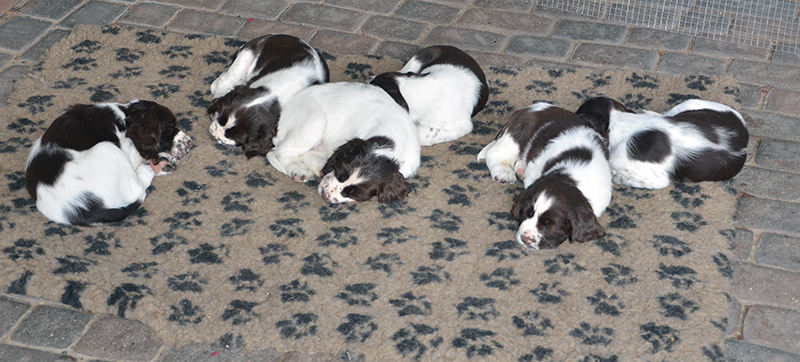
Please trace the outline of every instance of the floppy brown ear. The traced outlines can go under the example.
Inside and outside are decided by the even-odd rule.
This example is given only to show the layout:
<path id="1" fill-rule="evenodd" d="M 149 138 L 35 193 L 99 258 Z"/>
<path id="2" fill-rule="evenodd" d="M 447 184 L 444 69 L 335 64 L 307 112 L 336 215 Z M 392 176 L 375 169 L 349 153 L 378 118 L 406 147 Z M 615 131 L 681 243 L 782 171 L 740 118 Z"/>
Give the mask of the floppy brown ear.
<path id="1" fill-rule="evenodd" d="M 600 224 L 592 211 L 591 206 L 587 205 L 583 206 L 583 205 L 577 207 L 574 212 L 570 214 L 569 221 L 571 230 L 570 241 L 581 243 L 605 236 L 606 232 Z"/>
<path id="2" fill-rule="evenodd" d="M 268 106 L 262 106 L 252 107 L 245 113 L 244 117 L 249 117 L 256 126 L 255 129 L 250 131 L 252 134 L 248 135 L 248 140 L 243 145 L 243 149 L 245 156 L 249 159 L 255 156 L 265 156 L 274 146 L 273 139 L 277 132 L 277 126 L 280 109 L 276 101 Z"/>
<path id="3" fill-rule="evenodd" d="M 407 181 L 400 172 L 393 172 L 388 180 L 383 186 L 378 196 L 378 201 L 381 203 L 385 203 L 402 200 L 409 194 L 409 186 Z"/>
<path id="4" fill-rule="evenodd" d="M 161 129 L 157 111 L 153 107 L 146 109 L 136 109 L 126 119 L 127 128 L 126 133 L 126 137 L 132 140 L 134 145 L 144 159 L 158 163 L 159 159 L 158 151 Z"/>

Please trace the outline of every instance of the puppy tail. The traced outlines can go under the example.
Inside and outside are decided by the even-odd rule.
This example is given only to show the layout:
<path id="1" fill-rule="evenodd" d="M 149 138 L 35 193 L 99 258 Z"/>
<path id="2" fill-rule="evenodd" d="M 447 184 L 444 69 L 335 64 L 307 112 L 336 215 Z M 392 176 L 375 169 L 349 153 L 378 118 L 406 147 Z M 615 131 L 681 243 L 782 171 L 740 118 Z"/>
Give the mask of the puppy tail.
<path id="1" fill-rule="evenodd" d="M 90 226 L 105 223 L 110 223 L 123 220 L 135 211 L 141 206 L 141 201 L 137 201 L 120 208 L 106 208 L 100 199 L 92 195 L 84 195 L 85 205 L 75 208 L 67 217 L 68 222 L 73 225 Z"/>

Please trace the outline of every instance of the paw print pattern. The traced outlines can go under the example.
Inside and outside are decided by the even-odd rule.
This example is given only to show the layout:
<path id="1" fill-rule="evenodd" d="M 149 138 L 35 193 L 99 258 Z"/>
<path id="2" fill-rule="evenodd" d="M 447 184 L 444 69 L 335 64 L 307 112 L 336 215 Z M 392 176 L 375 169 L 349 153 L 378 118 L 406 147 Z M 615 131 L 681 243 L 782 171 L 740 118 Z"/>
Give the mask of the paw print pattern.
<path id="1" fill-rule="evenodd" d="M 276 322 L 276 328 L 279 329 L 281 337 L 285 339 L 295 339 L 295 340 L 316 335 L 317 329 L 317 325 L 318 315 L 311 313 L 299 313 L 292 315 L 291 319 Z"/>
<path id="2" fill-rule="evenodd" d="M 219 253 L 226 254 L 226 252 L 224 244 L 218 247 L 215 247 L 209 244 L 205 243 L 198 246 L 197 248 L 188 250 L 188 253 L 190 257 L 190 262 L 193 264 L 218 264 L 222 263 L 222 259 Z"/>
<path id="3" fill-rule="evenodd" d="M 128 79 L 137 77 L 142 76 L 143 72 L 141 67 L 122 67 L 124 68 L 108 75 L 114 79 L 123 78 Z M 86 84 L 85 82 L 82 84 Z"/>
<path id="4" fill-rule="evenodd" d="M 603 290 L 597 290 L 594 295 L 586 297 L 587 301 L 595 308 L 594 313 L 598 315 L 602 315 L 619 316 L 621 310 L 625 308 L 624 303 L 615 295 L 608 296 Z"/>
<path id="5" fill-rule="evenodd" d="M 328 229 L 332 232 L 320 235 L 316 240 L 319 246 L 324 247 L 336 246 L 340 248 L 346 248 L 357 244 L 358 240 L 356 236 L 352 235 L 353 230 L 349 227 L 343 226 L 341 227 L 332 227 Z"/>
<path id="6" fill-rule="evenodd" d="M 89 87 L 88 91 L 93 93 L 90 97 L 90 101 L 97 103 L 106 102 L 116 98 L 116 96 L 120 94 L 120 90 L 113 84 L 102 84 L 95 87 Z"/>
<path id="7" fill-rule="evenodd" d="M 145 86 L 150 90 L 150 95 L 155 99 L 166 99 L 170 96 L 180 91 L 180 87 L 181 86 L 167 83 L 159 83 L 156 85 L 149 85 Z"/>
<path id="8" fill-rule="evenodd" d="M 431 221 L 431 227 L 451 232 L 454 232 L 459 230 L 461 226 L 462 222 L 461 218 L 457 215 L 437 209 L 434 209 L 430 216 L 425 217 Z"/>
<path id="9" fill-rule="evenodd" d="M 276 237 L 280 237 L 287 236 L 290 238 L 294 238 L 305 234 L 304 229 L 300 225 L 302 224 L 302 220 L 297 218 L 291 218 L 287 219 L 281 219 L 277 220 L 268 227 L 273 233 Z"/>
<path id="10" fill-rule="evenodd" d="M 506 240 L 508 241 L 497 242 L 493 243 L 491 247 L 487 249 L 483 256 L 486 256 L 496 258 L 500 261 L 507 259 L 512 260 L 516 260 L 528 255 L 528 253 L 519 247 L 517 242 L 514 240 Z"/>
<path id="11" fill-rule="evenodd" d="M 356 284 L 350 284 L 345 286 L 345 291 L 337 294 L 336 298 L 343 300 L 350 306 L 371 306 L 371 303 L 377 300 L 379 296 L 373 291 L 378 285 L 371 283 L 358 283 Z"/>
<path id="12" fill-rule="evenodd" d="M 370 256 L 364 263 L 364 265 L 368 265 L 372 271 L 383 271 L 388 275 L 392 275 L 394 266 L 403 264 L 402 260 L 399 254 L 395 253 L 393 254 L 381 253 L 374 257 Z"/>
<path id="13" fill-rule="evenodd" d="M 306 195 L 300 193 L 296 191 L 292 191 L 286 192 L 276 200 L 283 205 L 283 211 L 292 211 L 295 213 L 299 212 L 303 208 L 310 206 L 310 203 L 306 201 Z"/>
<path id="14" fill-rule="evenodd" d="M 591 98 L 597 97 L 600 95 L 597 91 L 584 89 L 579 92 L 574 91 L 570 92 L 572 95 L 576 97 L 578 101 L 583 102 Z"/>
<path id="15" fill-rule="evenodd" d="M 148 295 L 153 295 L 153 294 L 150 288 L 144 285 L 139 285 L 131 283 L 124 283 L 119 286 L 117 286 L 107 300 L 107 306 L 111 307 L 116 305 L 117 309 L 116 315 L 121 318 L 125 318 L 125 314 L 129 309 L 133 310 L 136 308 L 138 301 Z"/>
<path id="16" fill-rule="evenodd" d="M 523 336 L 546 336 L 546 329 L 553 329 L 554 326 L 549 318 L 542 317 L 538 311 L 527 311 L 519 315 L 512 316 L 512 322 L 515 327 L 521 330 Z"/>
<path id="17" fill-rule="evenodd" d="M 634 72 L 629 77 L 624 80 L 635 88 L 655 89 L 659 88 L 658 79 L 652 76 L 645 74 L 643 77 Z"/>
<path id="18" fill-rule="evenodd" d="M 146 54 L 143 51 L 126 48 L 119 48 L 115 50 L 116 56 L 115 60 L 118 62 L 125 62 L 133 64 L 143 56 Z"/>
<path id="19" fill-rule="evenodd" d="M 432 245 L 433 249 L 429 254 L 430 260 L 439 260 L 452 261 L 459 256 L 468 254 L 469 252 L 464 250 L 467 248 L 467 242 L 458 239 L 450 238 L 445 238 L 444 242 L 434 242 Z"/>
<path id="20" fill-rule="evenodd" d="M 500 115 L 500 116 L 512 113 L 514 110 L 514 106 L 510 104 L 505 100 L 500 100 L 496 101 L 488 101 L 482 112 L 488 115 Z"/>
<path id="21" fill-rule="evenodd" d="M 491 337 L 496 336 L 495 332 L 489 330 L 470 328 L 465 328 L 460 333 L 460 337 L 454 339 L 452 343 L 453 347 L 465 349 L 466 355 L 469 359 L 475 356 L 485 356 L 492 355 L 496 349 L 504 349 L 503 345 Z"/>
<path id="22" fill-rule="evenodd" d="M 686 94 L 670 93 L 668 94 L 670 98 L 666 101 L 666 104 L 670 106 L 674 106 L 687 100 L 694 99 L 698 99 L 700 98 L 696 95 L 692 94 Z"/>
<path id="23" fill-rule="evenodd" d="M 224 212 L 236 211 L 248 213 L 252 211 L 251 210 L 249 205 L 255 200 L 250 193 L 242 193 L 237 191 L 230 193 L 224 197 L 221 202 Z"/>
<path id="24" fill-rule="evenodd" d="M 690 75 L 692 76 L 687 76 L 684 80 L 686 84 L 687 88 L 694 90 L 702 91 L 706 91 L 708 86 L 714 85 L 714 81 L 710 77 L 701 75 Z"/>
<path id="25" fill-rule="evenodd" d="M 626 94 L 618 100 L 626 107 L 633 110 L 637 110 L 646 109 L 651 103 L 653 99 L 645 96 L 641 94 Z"/>
<path id="26" fill-rule="evenodd" d="M 89 259 L 77 257 L 77 256 L 68 255 L 61 258 L 55 258 L 59 265 L 53 272 L 53 274 L 70 274 L 83 273 L 88 272 L 88 267 L 91 266 L 97 265 L 97 262 Z"/>
<path id="27" fill-rule="evenodd" d="M 536 346 L 531 352 L 526 354 L 519 357 L 518 362 L 532 362 L 549 361 L 553 361 L 553 354 L 554 350 L 552 349 L 541 346 Z"/>
<path id="28" fill-rule="evenodd" d="M 157 73 L 167 78 L 174 78 L 183 79 L 191 76 L 191 72 L 188 71 L 192 68 L 185 66 L 171 65 Z"/>
<path id="29" fill-rule="evenodd" d="M 552 81 L 548 81 L 534 80 L 530 84 L 525 86 L 525 90 L 533 92 L 538 95 L 551 95 L 559 89 L 554 86 Z"/>
<path id="30" fill-rule="evenodd" d="M 601 249 L 605 253 L 609 253 L 613 255 L 618 257 L 622 255 L 621 250 L 628 246 L 628 241 L 622 237 L 618 235 L 612 234 L 608 234 L 601 238 L 595 239 L 593 244 Z"/>
<path id="31" fill-rule="evenodd" d="M 19 118 L 9 124 L 6 128 L 19 134 L 28 135 L 32 134 L 37 133 L 46 129 L 44 125 L 45 122 L 42 120 L 38 121 L 34 121 L 27 118 Z"/>
<path id="32" fill-rule="evenodd" d="M 191 50 L 193 47 L 189 46 L 174 45 L 169 47 L 165 50 L 160 53 L 170 59 L 180 58 L 187 59 L 194 54 Z"/>
<path id="33" fill-rule="evenodd" d="M 575 261 L 576 255 L 570 253 L 568 254 L 558 254 L 555 258 L 544 261 L 545 271 L 550 274 L 558 274 L 562 276 L 569 276 L 577 272 L 585 271 L 587 269 L 580 265 Z"/>
<path id="34" fill-rule="evenodd" d="M 261 278 L 261 275 L 254 272 L 250 269 L 241 269 L 238 274 L 229 278 L 229 280 L 235 287 L 235 291 L 239 291 L 243 290 L 246 291 L 255 292 L 264 285 L 264 279 Z"/>
<path id="35" fill-rule="evenodd" d="M 36 240 L 24 239 L 20 238 L 14 242 L 12 246 L 9 246 L 3 249 L 3 253 L 6 254 L 9 259 L 13 261 L 24 260 L 33 260 L 38 255 L 45 255 L 45 251 Z"/>
<path id="36" fill-rule="evenodd" d="M 58 81 L 54 82 L 53 89 L 74 89 L 80 86 L 88 84 L 84 78 L 75 77 L 71 77 L 62 81 Z"/>
<path id="37" fill-rule="evenodd" d="M 220 236 L 225 237 L 229 237 L 243 235 L 248 234 L 250 231 L 248 225 L 255 224 L 255 221 L 247 219 L 233 218 L 231 221 L 223 224 L 219 227 Z"/>
<path id="38" fill-rule="evenodd" d="M 363 342 L 370 338 L 374 332 L 378 329 L 377 323 L 373 322 L 371 316 L 356 314 L 348 314 L 346 317 L 346 322 L 337 327 L 337 331 L 343 335 L 346 341 L 350 343 Z"/>
<path id="39" fill-rule="evenodd" d="M 604 279 L 608 284 L 618 286 L 625 286 L 635 284 L 638 282 L 638 278 L 632 275 L 634 270 L 629 267 L 618 264 L 612 263 L 607 267 L 601 268 L 601 271 L 604 276 Z"/>
<path id="40" fill-rule="evenodd" d="M 460 185 L 454 184 L 449 187 L 442 190 L 449 197 L 448 201 L 448 205 L 454 205 L 469 206 L 473 204 L 468 193 L 474 194 L 478 190 L 468 184 L 466 188 Z"/>
<path id="41" fill-rule="evenodd" d="M 631 205 L 622 205 L 615 203 L 606 208 L 606 212 L 613 220 L 606 225 L 606 228 L 615 229 L 629 229 L 638 227 L 635 222 L 642 218 L 642 214 L 635 211 L 635 208 Z"/>
<path id="42" fill-rule="evenodd" d="M 193 181 L 184 181 L 181 188 L 176 190 L 177 195 L 182 198 L 182 202 L 181 202 L 183 206 L 192 205 L 196 205 L 200 204 L 204 201 L 209 199 L 206 193 L 207 188 L 209 187 L 205 184 L 201 184 Z"/>
<path id="43" fill-rule="evenodd" d="M 608 76 L 601 73 L 593 73 L 586 77 L 587 80 L 591 81 L 592 85 L 592 87 L 596 88 L 604 86 L 607 86 L 611 84 L 611 76 Z"/>
<path id="44" fill-rule="evenodd" d="M 323 254 L 313 253 L 303 259 L 304 263 L 303 267 L 301 269 L 301 274 L 306 275 L 314 275 L 322 277 L 328 277 L 333 275 L 332 268 L 338 267 L 338 264 L 331 258 L 329 254 Z"/>
<path id="45" fill-rule="evenodd" d="M 145 44 L 160 44 L 162 41 L 162 37 L 166 33 L 160 32 L 161 37 L 157 34 L 160 33 L 153 30 L 145 30 L 136 33 L 136 38 L 138 42 Z"/>
<path id="46" fill-rule="evenodd" d="M 507 230 L 512 231 L 516 231 L 518 227 L 518 223 L 509 212 L 489 212 L 488 221 L 490 226 L 495 226 L 497 229 L 497 231 L 502 231 Z"/>
<path id="47" fill-rule="evenodd" d="M 641 338 L 650 343 L 652 347 L 650 352 L 654 354 L 660 351 L 672 352 L 673 348 L 681 341 L 678 330 L 676 330 L 666 325 L 657 325 L 653 322 L 648 323 L 640 326 Z"/>
<path id="48" fill-rule="evenodd" d="M 375 75 L 372 71 L 372 66 L 368 64 L 363 64 L 352 62 L 346 65 L 346 69 L 344 72 L 345 75 L 350 77 L 351 81 L 360 81 L 364 82 L 368 81 Z"/>
<path id="49" fill-rule="evenodd" d="M 445 280 L 451 280 L 449 272 L 444 271 L 444 267 L 435 264 L 431 266 L 419 266 L 415 272 L 411 272 L 412 279 L 412 283 L 416 285 L 424 285 L 432 283 L 441 283 Z"/>
<path id="50" fill-rule="evenodd" d="M 199 324 L 205 317 L 202 310 L 199 306 L 195 306 L 189 299 L 184 299 L 179 301 L 178 305 L 171 305 L 170 308 L 171 313 L 168 317 L 168 321 L 176 323 L 182 326 Z"/>
<path id="51" fill-rule="evenodd" d="M 229 303 L 230 308 L 224 310 L 220 318 L 224 321 L 230 321 L 232 325 L 237 326 L 246 324 L 254 318 L 261 316 L 252 310 L 261 303 L 256 302 L 252 302 L 235 299 Z"/>
<path id="52" fill-rule="evenodd" d="M 120 270 L 128 276 L 132 278 L 138 278 L 151 279 L 159 270 L 157 267 L 158 263 L 154 262 L 147 263 L 133 263 L 126 267 Z"/>
<path id="53" fill-rule="evenodd" d="M 418 361 L 431 349 L 436 349 L 444 341 L 442 337 L 436 335 L 439 329 L 425 324 L 420 324 L 410 323 L 407 327 L 402 328 L 393 334 L 391 338 L 395 344 L 395 348 L 403 357 L 410 356 L 413 360 Z"/>
<path id="54" fill-rule="evenodd" d="M 613 329 L 605 327 L 595 326 L 585 322 L 581 322 L 579 327 L 572 330 L 569 335 L 579 340 L 581 344 L 592 345 L 602 345 L 607 346 L 613 342 L 612 337 L 614 333 Z"/>
<path id="55" fill-rule="evenodd" d="M 32 96 L 27 98 L 25 102 L 16 104 L 21 108 L 25 108 L 33 115 L 44 112 L 50 107 L 54 105 L 52 99 L 56 96 L 50 95 L 40 96 Z"/>
<path id="56" fill-rule="evenodd" d="M 489 88 L 489 93 L 492 95 L 499 95 L 503 93 L 509 86 L 508 82 L 506 82 L 496 79 L 492 79 L 494 80 L 489 80 L 487 81 Z"/>
<path id="57" fill-rule="evenodd" d="M 259 247 L 259 251 L 262 256 L 262 262 L 266 265 L 275 264 L 279 264 L 282 258 L 294 257 L 294 254 L 289 251 L 288 247 L 282 244 L 269 244 L 263 247 Z"/>
<path id="58" fill-rule="evenodd" d="M 462 302 L 456 305 L 456 309 L 459 317 L 465 316 L 467 320 L 478 320 L 487 321 L 495 319 L 499 317 L 501 313 L 494 307 L 495 300 L 491 298 L 486 298 L 466 297 Z"/>
<path id="59" fill-rule="evenodd" d="M 666 235 L 654 235 L 650 242 L 660 255 L 664 256 L 671 255 L 676 258 L 679 258 L 693 251 L 686 242 L 672 236 Z"/>
<path id="60" fill-rule="evenodd" d="M 569 296 L 569 293 L 563 289 L 559 289 L 560 283 L 556 282 L 551 284 L 545 283 L 540 283 L 537 287 L 530 291 L 530 293 L 537 297 L 538 302 L 541 304 L 557 304 L 562 302 L 563 298 Z"/>
<path id="61" fill-rule="evenodd" d="M 311 297 L 315 295 L 317 292 L 311 289 L 307 282 L 301 283 L 298 278 L 286 284 L 282 285 L 278 288 L 281 292 L 281 302 L 285 303 L 300 302 L 306 302 L 310 301 Z"/>
<path id="62" fill-rule="evenodd" d="M 515 273 L 513 268 L 498 268 L 488 274 L 481 274 L 479 277 L 480 281 L 485 283 L 487 287 L 505 291 L 509 290 L 511 286 L 520 285 L 521 281 L 515 277 Z"/>
<path id="63" fill-rule="evenodd" d="M 701 227 L 707 224 L 703 219 L 702 215 L 686 212 L 674 212 L 669 216 L 675 221 L 675 225 L 677 229 L 691 232 L 695 232 Z"/>
<path id="64" fill-rule="evenodd" d="M 682 266 L 666 266 L 665 264 L 661 263 L 655 272 L 659 279 L 660 280 L 666 280 L 671 282 L 672 286 L 678 289 L 687 289 L 691 288 L 693 284 L 699 281 L 695 276 L 697 274 L 696 271 L 688 267 Z"/>
<path id="65" fill-rule="evenodd" d="M 188 240 L 181 236 L 175 234 L 171 232 L 168 232 L 163 234 L 150 238 L 149 242 L 153 248 L 151 251 L 153 255 L 157 255 L 165 253 L 171 251 L 175 246 L 180 245 L 188 245 Z"/>
<path id="66" fill-rule="evenodd" d="M 427 296 L 415 296 L 413 292 L 408 292 L 401 295 L 400 298 L 389 300 L 389 304 L 396 308 L 399 317 L 403 317 L 412 315 L 424 316 L 430 314 L 432 310 L 432 304 L 427 300 Z"/>
<path id="67" fill-rule="evenodd" d="M 321 221 L 326 222 L 342 221 L 348 218 L 352 213 L 358 213 L 357 205 L 352 203 L 348 204 L 327 204 L 319 208 L 319 213 Z"/>
<path id="68" fill-rule="evenodd" d="M 173 213 L 173 216 L 168 218 L 164 219 L 164 223 L 168 224 L 170 231 L 174 231 L 179 229 L 188 230 L 193 230 L 198 227 L 202 226 L 202 222 L 196 218 L 203 213 L 200 211 L 190 212 L 182 211 Z"/>
<path id="69" fill-rule="evenodd" d="M 673 188 L 669 193 L 673 200 L 674 201 L 687 209 L 693 209 L 702 206 L 706 199 L 710 199 L 711 197 L 702 193 L 702 187 L 699 185 L 688 185 L 684 183 L 675 183 Z"/>
<path id="70" fill-rule="evenodd" d="M 712 257 L 713 262 L 717 265 L 717 269 L 722 276 L 729 279 L 733 277 L 733 270 L 731 262 L 729 258 L 724 254 L 719 252 Z"/>
<path id="71" fill-rule="evenodd" d="M 216 166 L 208 166 L 203 169 L 212 177 L 217 178 L 227 176 L 235 176 L 239 173 L 232 170 L 234 165 L 230 163 L 225 160 L 222 160 L 218 162 Z"/>
<path id="72" fill-rule="evenodd" d="M 382 204 L 378 206 L 378 210 L 381 214 L 383 219 L 387 219 L 396 216 L 410 214 L 418 210 L 416 208 L 409 206 L 407 201 L 395 201 L 387 204 Z"/>
<path id="73" fill-rule="evenodd" d="M 114 236 L 114 233 L 107 233 L 97 232 L 96 236 L 87 235 L 84 239 L 88 247 L 84 251 L 84 255 L 94 254 L 97 255 L 111 255 L 109 248 L 112 246 L 119 249 L 122 245 L 120 240 Z"/>
<path id="74" fill-rule="evenodd" d="M 0 141 L 0 154 L 5 153 L 17 153 L 21 149 L 27 149 L 31 147 L 32 143 L 28 138 L 13 137 L 5 141 Z"/>
<path id="75" fill-rule="evenodd" d="M 678 293 L 671 293 L 666 295 L 658 297 L 657 300 L 661 309 L 660 313 L 666 317 L 677 318 L 683 320 L 687 320 L 689 315 L 699 310 L 699 306 L 693 301 L 685 298 Z"/>
<path id="76" fill-rule="evenodd" d="M 203 290 L 203 286 L 208 284 L 208 279 L 204 278 L 197 272 L 193 272 L 189 273 L 181 274 L 167 279 L 167 285 L 171 290 L 179 292 L 188 292 L 201 293 Z"/>

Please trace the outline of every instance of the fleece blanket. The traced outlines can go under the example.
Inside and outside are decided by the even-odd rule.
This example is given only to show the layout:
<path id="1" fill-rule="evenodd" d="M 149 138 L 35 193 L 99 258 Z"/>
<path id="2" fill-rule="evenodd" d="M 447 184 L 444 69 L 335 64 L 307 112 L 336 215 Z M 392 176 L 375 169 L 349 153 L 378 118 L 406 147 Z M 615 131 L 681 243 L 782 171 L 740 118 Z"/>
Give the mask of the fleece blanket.
<path id="1" fill-rule="evenodd" d="M 407 200 L 386 204 L 370 203 L 326 205 L 316 191 L 317 182 L 298 183 L 275 171 L 264 158 L 246 159 L 237 148 L 213 144 L 208 135 L 209 84 L 218 76 L 243 40 L 126 28 L 85 26 L 74 29 L 19 83 L 1 113 L 0 139 L 0 286 L 4 293 L 42 298 L 94 313 L 106 313 L 140 321 L 153 328 L 168 346 L 216 342 L 220 347 L 332 353 L 347 361 L 423 361 L 446 360 L 516 361 L 718 361 L 722 355 L 721 345 L 728 315 L 729 241 L 735 237 L 732 220 L 736 192 L 724 183 L 676 184 L 662 190 L 643 190 L 614 186 L 613 201 L 600 220 L 609 235 L 591 242 L 536 252 L 524 251 L 513 238 L 517 226 L 508 211 L 522 184 L 504 186 L 493 182 L 486 166 L 475 159 L 479 150 L 493 138 L 512 111 L 542 100 L 573 111 L 588 97 L 604 93 L 631 108 L 664 111 L 682 100 L 699 97 L 737 107 L 738 85 L 729 78 L 666 75 L 627 70 L 602 71 L 566 66 L 484 67 L 492 90 L 487 107 L 474 118 L 474 132 L 456 141 L 424 148 L 422 168 L 410 181 L 412 190 Z M 196 143 L 191 156 L 172 174 L 156 178 L 142 207 L 123 222 L 96 227 L 54 225 L 38 213 L 24 186 L 24 165 L 30 146 L 65 109 L 75 103 L 126 102 L 135 99 L 153 100 L 170 108 Z M 332 81 L 365 82 L 378 73 L 400 69 L 403 60 L 356 55 L 330 54 L 321 49 L 330 67 Z"/>

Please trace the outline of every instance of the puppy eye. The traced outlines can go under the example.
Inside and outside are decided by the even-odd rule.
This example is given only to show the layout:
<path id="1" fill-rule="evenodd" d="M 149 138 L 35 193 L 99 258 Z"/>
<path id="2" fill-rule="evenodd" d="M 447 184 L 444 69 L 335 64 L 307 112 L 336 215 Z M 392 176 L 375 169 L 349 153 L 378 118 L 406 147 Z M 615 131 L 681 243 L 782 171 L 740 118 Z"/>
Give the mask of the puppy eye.
<path id="1" fill-rule="evenodd" d="M 544 229 L 545 228 L 549 228 L 551 223 L 552 222 L 548 219 L 545 219 L 543 222 Z"/>
<path id="2" fill-rule="evenodd" d="M 528 209 L 527 214 L 527 218 L 532 218 L 534 216 L 535 210 L 533 209 Z"/>

